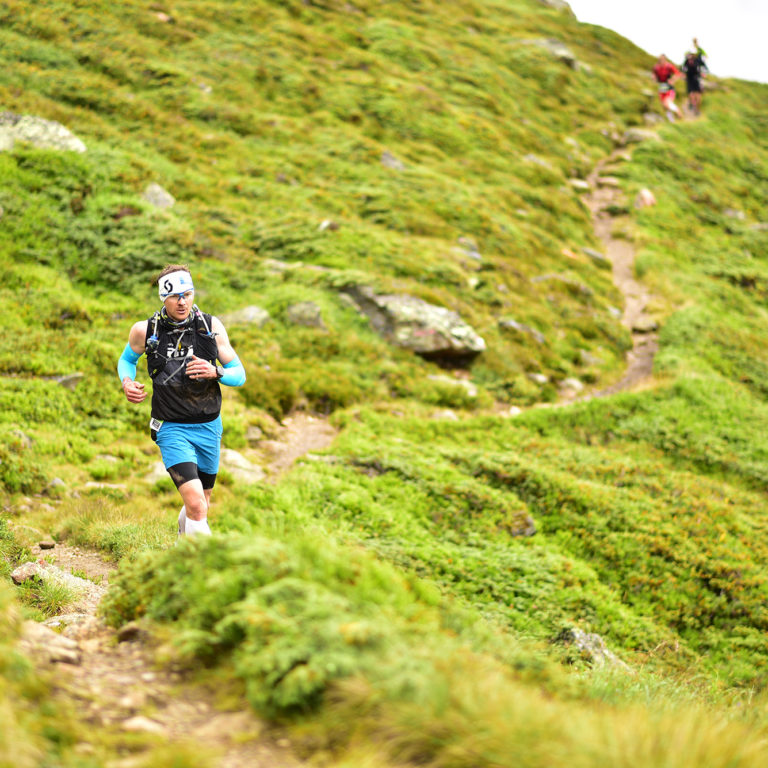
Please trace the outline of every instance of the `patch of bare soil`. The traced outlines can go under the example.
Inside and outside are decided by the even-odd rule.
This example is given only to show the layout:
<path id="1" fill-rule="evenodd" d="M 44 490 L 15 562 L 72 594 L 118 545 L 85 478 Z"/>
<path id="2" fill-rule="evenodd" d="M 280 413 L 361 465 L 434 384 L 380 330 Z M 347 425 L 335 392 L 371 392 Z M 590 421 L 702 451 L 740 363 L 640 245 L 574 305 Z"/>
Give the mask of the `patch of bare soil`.
<path id="1" fill-rule="evenodd" d="M 274 439 L 261 441 L 256 451 L 261 454 L 269 479 L 273 482 L 293 465 L 296 460 L 310 453 L 326 449 L 337 435 L 337 430 L 323 418 L 302 412 L 298 412 L 285 418 L 278 428 L 278 436 Z"/>

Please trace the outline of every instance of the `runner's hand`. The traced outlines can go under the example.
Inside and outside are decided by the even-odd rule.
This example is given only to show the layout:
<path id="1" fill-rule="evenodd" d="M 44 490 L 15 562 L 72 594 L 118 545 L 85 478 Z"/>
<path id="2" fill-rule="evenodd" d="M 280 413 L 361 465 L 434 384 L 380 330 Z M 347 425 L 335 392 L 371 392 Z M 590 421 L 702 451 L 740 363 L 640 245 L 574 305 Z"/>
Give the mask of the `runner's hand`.
<path id="1" fill-rule="evenodd" d="M 186 365 L 186 373 L 188 377 L 194 380 L 201 380 L 217 378 L 216 368 L 211 363 L 193 355 L 190 356 Z"/>
<path id="2" fill-rule="evenodd" d="M 144 390 L 144 385 L 127 377 L 123 381 L 123 390 L 128 401 L 132 403 L 140 403 L 147 397 L 147 393 Z"/>

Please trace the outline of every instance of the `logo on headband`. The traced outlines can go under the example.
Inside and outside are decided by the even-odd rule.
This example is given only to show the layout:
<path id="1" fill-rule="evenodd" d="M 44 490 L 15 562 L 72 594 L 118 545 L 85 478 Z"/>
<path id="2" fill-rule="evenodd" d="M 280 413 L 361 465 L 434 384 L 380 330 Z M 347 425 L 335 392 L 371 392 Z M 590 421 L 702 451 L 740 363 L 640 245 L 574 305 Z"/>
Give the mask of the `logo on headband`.
<path id="1" fill-rule="evenodd" d="M 194 290 L 193 282 L 189 273 L 180 270 L 168 274 L 162 277 L 159 283 L 159 295 L 162 300 L 172 295 L 182 294 L 186 292 Z"/>

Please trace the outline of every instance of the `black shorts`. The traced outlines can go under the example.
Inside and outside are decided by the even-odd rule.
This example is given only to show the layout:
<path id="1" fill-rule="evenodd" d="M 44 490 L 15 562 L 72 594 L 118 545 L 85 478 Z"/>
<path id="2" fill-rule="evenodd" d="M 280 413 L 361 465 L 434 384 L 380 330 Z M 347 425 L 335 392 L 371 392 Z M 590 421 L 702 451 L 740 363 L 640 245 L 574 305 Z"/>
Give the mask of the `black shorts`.
<path id="1" fill-rule="evenodd" d="M 701 93 L 702 91 L 700 78 L 695 80 L 686 80 L 687 92 L 688 94 L 695 93 Z"/>

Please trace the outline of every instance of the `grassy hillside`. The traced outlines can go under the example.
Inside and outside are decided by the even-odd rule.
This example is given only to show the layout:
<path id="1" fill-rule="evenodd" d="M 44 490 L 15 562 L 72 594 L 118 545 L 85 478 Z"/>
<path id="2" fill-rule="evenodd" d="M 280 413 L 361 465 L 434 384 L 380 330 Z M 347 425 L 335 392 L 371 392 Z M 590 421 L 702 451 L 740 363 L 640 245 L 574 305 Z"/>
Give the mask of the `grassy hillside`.
<path id="1" fill-rule="evenodd" d="M 0 100 L 5 111 L 60 121 L 87 144 L 83 155 L 18 145 L 1 153 L 0 294 L 8 331 L 0 359 L 0 491 L 9 528 L 8 566 L 33 540 L 21 523 L 122 560 L 104 609 L 113 624 L 140 617 L 175 648 L 174 658 L 234 689 L 259 712 L 288 726 L 302 753 L 327 766 L 765 765 L 766 614 L 768 411 L 765 403 L 768 170 L 767 86 L 726 80 L 705 95 L 703 119 L 657 127 L 661 141 L 646 141 L 605 170 L 618 178 L 627 204 L 615 207 L 614 232 L 636 244 L 636 272 L 654 294 L 650 310 L 662 329 L 653 382 L 642 390 L 550 409 L 564 380 L 573 376 L 598 390 L 620 379 L 632 340 L 617 316 L 623 300 L 606 269 L 581 250 L 599 248 L 587 208 L 569 179 L 585 177 L 648 112 L 661 115 L 647 74 L 653 59 L 622 38 L 534 0 L 441 3 L 307 2 L 23 3 L 8 1 L 0 9 Z M 250 455 L 249 426 L 273 437 L 276 422 L 297 408 L 327 415 L 341 432 L 323 460 L 306 460 L 274 484 L 244 485 L 222 471 L 213 516 L 217 537 L 174 547 L 177 500 L 170 481 L 144 481 L 156 455 L 145 429 L 149 409 L 125 403 L 114 370 L 131 324 L 157 308 L 152 273 L 176 260 L 190 263 L 203 310 L 222 316 L 254 304 L 270 312 L 265 326 L 231 323 L 230 336 L 249 373 L 245 389 L 224 394 L 225 445 Z M 451 372 L 384 341 L 345 298 L 349 284 L 414 296 L 458 312 L 485 340 L 488 348 L 466 369 Z M 632 671 L 597 667 L 555 639 L 568 627 L 598 633 Z M 306 300 L 319 305 L 325 328 L 293 325 L 288 308 Z M 85 766 L 22 720 L 34 747 Z M 142 197 L 154 181 L 178 201 L 162 211 Z M 646 186 L 658 205 L 636 211 L 631 201 Z M 84 374 L 73 390 L 56 381 L 75 372 Z M 511 319 L 537 330 L 544 340 L 502 322 Z M 27 694 L 1 687 L 6 703 Z M 89 480 L 126 487 L 85 488 Z M 505 419 L 511 405 L 527 410 Z"/>

